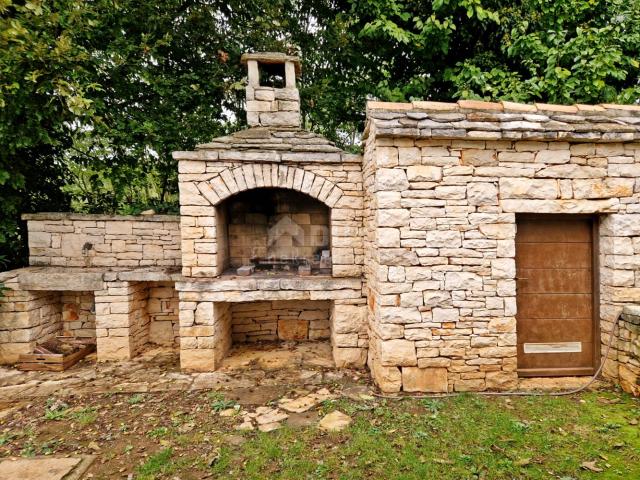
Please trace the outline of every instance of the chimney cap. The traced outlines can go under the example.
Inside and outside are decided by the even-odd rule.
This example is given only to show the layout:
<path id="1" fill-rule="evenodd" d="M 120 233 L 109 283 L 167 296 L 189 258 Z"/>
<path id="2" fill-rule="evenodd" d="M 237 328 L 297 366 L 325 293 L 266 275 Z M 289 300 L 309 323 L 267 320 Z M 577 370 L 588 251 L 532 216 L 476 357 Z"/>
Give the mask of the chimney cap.
<path id="1" fill-rule="evenodd" d="M 301 72 L 301 67 L 300 58 L 297 56 L 292 56 L 277 52 L 258 52 L 254 53 L 246 53 L 241 56 L 241 63 L 245 65 L 248 61 L 253 60 L 263 64 L 283 64 L 287 62 L 292 62 L 295 68 L 296 76 L 299 76 Z"/>

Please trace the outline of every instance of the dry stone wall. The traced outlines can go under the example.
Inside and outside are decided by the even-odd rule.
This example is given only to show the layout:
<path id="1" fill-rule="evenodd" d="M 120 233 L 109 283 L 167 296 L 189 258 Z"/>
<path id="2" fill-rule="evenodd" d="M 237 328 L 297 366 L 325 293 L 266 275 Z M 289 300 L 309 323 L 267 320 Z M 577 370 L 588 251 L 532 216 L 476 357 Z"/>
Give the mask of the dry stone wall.
<path id="1" fill-rule="evenodd" d="M 59 334 L 62 327 L 62 315 L 60 299 L 60 292 L 25 291 L 20 289 L 16 275 L 9 272 L 0 275 L 0 282 L 4 284 L 5 288 L 0 299 L 0 363 L 16 363 L 19 355 L 25 353 L 31 353 L 37 344 L 48 340 Z"/>
<path id="2" fill-rule="evenodd" d="M 95 326 L 95 305 L 93 292 L 82 291 L 78 292 L 63 291 L 60 298 L 62 313 L 62 335 L 67 335 L 86 338 L 95 338 L 96 333 Z"/>
<path id="3" fill-rule="evenodd" d="M 619 331 L 617 337 L 619 342 L 616 342 L 617 352 L 618 375 L 620 383 L 624 390 L 632 393 L 638 397 L 640 394 L 640 305 L 636 304 L 632 305 L 628 305 L 624 308 L 618 324 Z"/>
<path id="4" fill-rule="evenodd" d="M 99 361 L 118 360 L 124 360 L 132 358 L 139 353 L 149 341 L 149 316 L 147 312 L 148 291 L 145 282 L 125 282 L 113 281 L 105 284 L 105 289 L 95 291 L 97 356 Z"/>
<path id="5" fill-rule="evenodd" d="M 38 266 L 85 267 L 180 267 L 180 226 L 178 217 L 159 215 L 137 216 L 86 215 L 62 213 L 23 214 L 23 219 L 27 221 L 30 258 L 30 265 Z"/>
<path id="6" fill-rule="evenodd" d="M 370 292 L 370 367 L 377 382 L 386 391 L 415 390 L 455 391 L 517 388 L 515 247 L 516 213 L 595 213 L 603 215 L 601 230 L 602 241 L 601 310 L 604 341 L 624 303 L 638 298 L 637 253 L 633 241 L 640 224 L 639 207 L 640 142 L 577 143 L 567 142 L 527 124 L 520 112 L 501 119 L 494 113 L 467 111 L 454 104 L 445 104 L 450 112 L 371 111 L 364 165 L 370 208 L 368 235 L 372 236 L 371 268 L 367 270 Z M 515 127 L 511 140 L 505 121 L 524 122 Z M 566 137 L 587 135 L 583 132 L 570 132 Z M 537 121 L 542 123 L 544 115 L 538 113 Z M 608 132 L 607 140 L 619 138 Z M 524 140 L 529 130 L 533 140 Z"/>
<path id="7" fill-rule="evenodd" d="M 330 314 L 330 301 L 269 301 L 261 302 L 235 303 L 231 306 L 232 324 L 232 338 L 234 342 L 247 342 L 285 340 L 301 341 L 308 340 L 321 340 L 330 338 L 329 318 Z"/>

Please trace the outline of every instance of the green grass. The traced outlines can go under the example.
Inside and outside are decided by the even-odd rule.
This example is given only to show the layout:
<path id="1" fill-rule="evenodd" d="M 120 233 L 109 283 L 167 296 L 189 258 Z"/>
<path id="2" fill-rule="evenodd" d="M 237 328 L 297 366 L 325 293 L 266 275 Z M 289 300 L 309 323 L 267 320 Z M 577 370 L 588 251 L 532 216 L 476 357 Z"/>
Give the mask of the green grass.
<path id="1" fill-rule="evenodd" d="M 74 420 L 78 421 L 81 425 L 89 425 L 95 422 L 97 418 L 97 413 L 95 409 L 90 407 L 86 407 L 72 413 L 71 416 Z"/>
<path id="2" fill-rule="evenodd" d="M 141 394 L 138 393 L 131 396 L 127 401 L 130 405 L 136 405 L 141 403 L 144 402 L 145 396 Z"/>
<path id="3" fill-rule="evenodd" d="M 169 429 L 166 427 L 158 427 L 146 433 L 151 438 L 159 438 L 167 436 L 169 433 Z"/>
<path id="4" fill-rule="evenodd" d="M 143 480 L 156 478 L 156 475 L 161 474 L 169 473 L 172 467 L 171 456 L 172 458 L 173 453 L 172 449 L 166 448 L 148 458 L 149 459 L 136 470 L 139 475 L 138 479 Z"/>
<path id="5" fill-rule="evenodd" d="M 518 397 L 510 400 L 467 395 L 441 400 L 407 400 L 366 404 L 342 400 L 323 407 L 327 412 L 336 407 L 356 417 L 349 430 L 336 434 L 322 434 L 312 427 L 303 430 L 286 428 L 270 433 L 252 433 L 242 446 L 222 451 L 220 459 L 212 470 L 215 478 L 277 478 L 288 479 L 311 478 L 363 479 L 382 478 L 413 479 L 435 478 L 440 479 L 517 479 L 576 478 L 623 479 L 640 478 L 640 428 L 629 423 L 631 419 L 640 417 L 640 403 L 625 395 L 597 392 L 574 397 Z M 604 471 L 599 473 L 591 472 L 581 467 L 582 462 L 593 462 Z M 618 398 L 618 403 L 607 403 Z"/>

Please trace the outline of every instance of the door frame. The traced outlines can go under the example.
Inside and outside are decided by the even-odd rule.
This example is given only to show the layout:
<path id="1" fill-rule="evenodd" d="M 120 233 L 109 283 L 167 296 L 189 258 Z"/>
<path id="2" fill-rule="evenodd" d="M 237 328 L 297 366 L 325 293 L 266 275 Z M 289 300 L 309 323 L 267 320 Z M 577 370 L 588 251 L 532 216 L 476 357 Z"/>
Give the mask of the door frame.
<path id="1" fill-rule="evenodd" d="M 599 367 L 602 360 L 601 347 L 600 290 L 600 249 L 599 245 L 600 215 L 596 214 L 568 214 L 522 213 L 516 213 L 516 237 L 514 237 L 514 245 L 517 249 L 516 243 L 518 220 L 523 219 L 528 220 L 551 219 L 587 219 L 591 221 L 592 265 L 592 327 L 593 349 L 593 367 L 587 368 L 557 368 L 553 370 L 532 369 L 522 370 L 517 368 L 518 377 L 546 377 L 579 376 L 593 375 Z M 516 342 L 518 337 L 517 324 L 517 312 L 516 315 Z M 516 282 L 516 303 L 518 294 L 518 287 Z M 516 262 L 516 273 L 519 267 Z"/>

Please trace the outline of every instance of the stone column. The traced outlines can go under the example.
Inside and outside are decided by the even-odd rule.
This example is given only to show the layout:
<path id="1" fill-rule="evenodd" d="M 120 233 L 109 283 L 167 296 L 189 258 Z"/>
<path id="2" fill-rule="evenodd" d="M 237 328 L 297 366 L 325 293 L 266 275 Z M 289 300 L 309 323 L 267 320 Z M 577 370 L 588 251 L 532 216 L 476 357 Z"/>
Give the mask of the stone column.
<path id="1" fill-rule="evenodd" d="M 96 316 L 97 361 L 127 360 L 132 358 L 139 353 L 148 341 L 149 335 L 149 319 L 146 308 L 148 294 L 146 285 L 142 282 L 123 282 L 116 281 L 106 283 L 105 288 L 95 292 Z"/>
<path id="2" fill-rule="evenodd" d="M 332 303 L 330 314 L 330 319 L 331 341 L 333 348 L 333 355 L 337 368 L 363 368 L 366 362 L 368 341 L 366 319 L 366 305 L 343 304 L 336 301 Z"/>
<path id="3" fill-rule="evenodd" d="M 612 340 L 612 348 L 603 368 L 603 375 L 615 381 L 620 380 L 623 386 L 629 383 L 622 377 L 628 377 L 626 369 L 629 351 L 625 351 L 628 331 L 623 325 L 631 325 L 623 321 L 617 324 L 618 329 L 616 333 L 616 320 L 625 307 L 637 305 L 640 294 L 640 277 L 637 272 L 640 254 L 640 214 L 619 213 L 608 215 L 601 220 L 599 235 L 600 259 L 600 302 L 601 354 L 605 354 L 611 333 L 618 336 Z"/>
<path id="4" fill-rule="evenodd" d="M 186 297 L 189 292 L 180 292 L 180 306 L 179 310 L 180 322 L 180 356 L 181 368 L 186 371 L 197 371 L 202 372 L 213 371 L 220 367 L 221 362 L 227 354 L 231 345 L 231 313 L 230 304 L 225 302 L 197 301 L 199 302 L 186 301 Z"/>
<path id="5" fill-rule="evenodd" d="M 21 291 L 16 277 L 3 280 L 6 289 L 0 297 L 0 364 L 10 364 L 16 362 L 20 354 L 31 353 L 36 345 L 50 339 L 62 329 L 60 293 L 49 291 Z"/>

